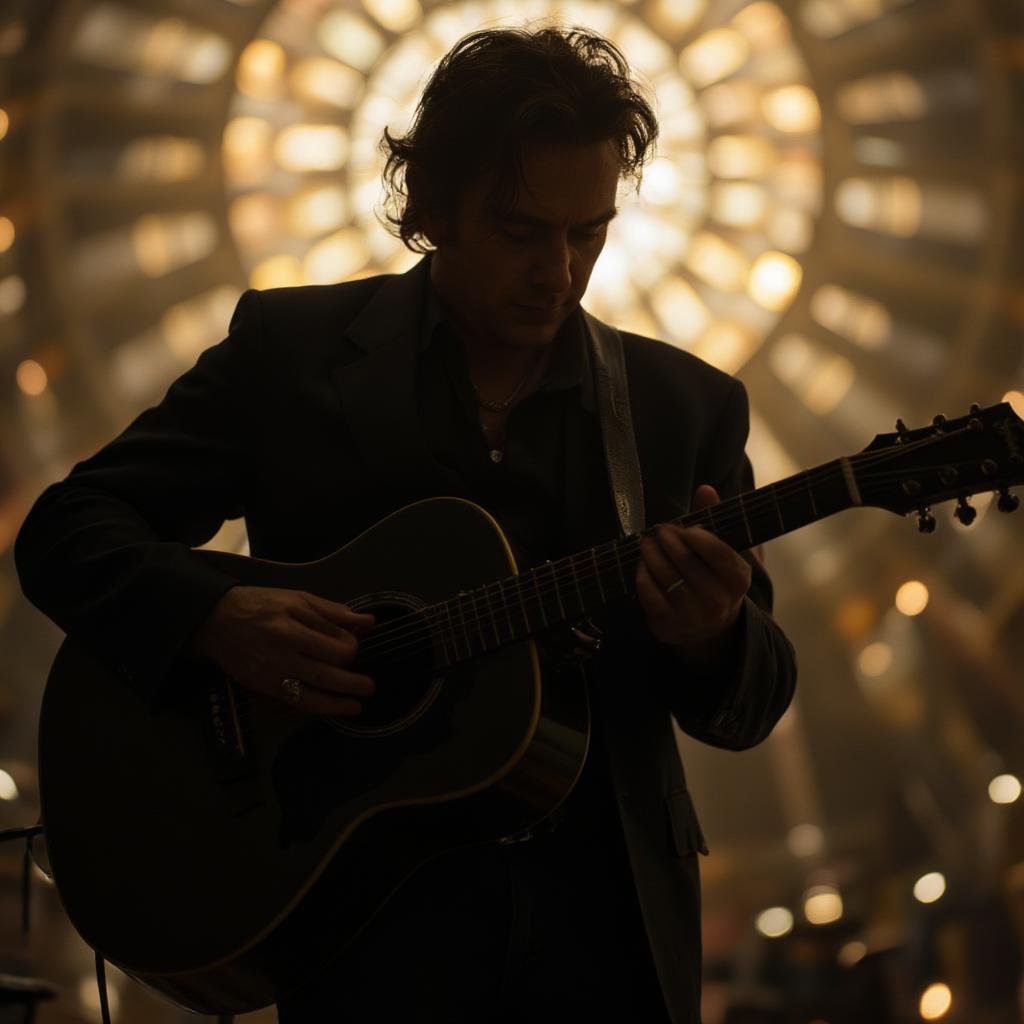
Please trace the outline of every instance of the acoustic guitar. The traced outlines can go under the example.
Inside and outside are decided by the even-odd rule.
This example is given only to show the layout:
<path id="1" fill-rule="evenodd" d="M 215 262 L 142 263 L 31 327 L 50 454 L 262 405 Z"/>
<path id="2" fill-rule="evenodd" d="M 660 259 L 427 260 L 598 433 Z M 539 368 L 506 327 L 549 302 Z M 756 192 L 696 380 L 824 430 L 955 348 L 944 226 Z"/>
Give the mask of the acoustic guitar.
<path id="1" fill-rule="evenodd" d="M 520 573 L 502 529 L 485 510 L 462 499 L 439 498 L 417 502 L 389 516 L 330 556 L 307 564 L 285 564 L 219 552 L 197 551 L 244 584 L 306 590 L 375 614 L 378 624 L 362 640 L 356 668 L 374 676 L 378 689 L 358 717 L 317 718 L 239 687 L 208 662 L 181 660 L 154 707 L 143 701 L 121 676 L 69 638 L 59 650 L 44 693 L 39 738 L 39 773 L 47 849 L 57 891 L 75 928 L 101 956 L 180 1005 L 200 1013 L 241 1013 L 270 1004 L 347 946 L 417 865 L 459 844 L 512 841 L 551 814 L 572 790 L 589 748 L 589 710 L 578 674 L 543 672 L 537 639 L 588 619 L 615 601 L 633 599 L 640 535 L 631 535 Z M 935 528 L 930 505 L 954 499 L 961 524 L 974 519 L 968 496 L 991 489 L 1004 513 L 1019 504 L 1008 488 L 1024 482 L 1024 424 L 1005 403 L 923 428 L 879 435 L 867 449 L 677 519 L 683 525 L 701 525 L 741 551 L 849 508 L 870 506 L 916 517 L 922 531 Z"/>

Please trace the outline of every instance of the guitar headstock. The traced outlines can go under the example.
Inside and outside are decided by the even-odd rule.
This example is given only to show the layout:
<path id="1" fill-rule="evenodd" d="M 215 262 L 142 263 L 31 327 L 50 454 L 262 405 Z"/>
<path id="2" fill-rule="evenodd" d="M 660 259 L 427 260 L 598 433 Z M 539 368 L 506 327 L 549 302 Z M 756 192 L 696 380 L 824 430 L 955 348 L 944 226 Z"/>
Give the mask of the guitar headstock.
<path id="1" fill-rule="evenodd" d="M 983 409 L 974 404 L 969 414 L 951 421 L 937 415 L 931 426 L 910 430 L 899 420 L 895 433 L 881 434 L 851 462 L 863 503 L 904 515 L 917 511 L 922 532 L 931 532 L 936 525 L 929 506 L 945 501 L 958 500 L 955 516 L 965 525 L 971 524 L 977 512 L 966 500 L 975 493 L 990 491 L 998 493 L 998 508 L 1005 513 L 1016 510 L 1020 501 L 1008 488 L 1024 483 L 1024 423 L 1006 402 Z"/>

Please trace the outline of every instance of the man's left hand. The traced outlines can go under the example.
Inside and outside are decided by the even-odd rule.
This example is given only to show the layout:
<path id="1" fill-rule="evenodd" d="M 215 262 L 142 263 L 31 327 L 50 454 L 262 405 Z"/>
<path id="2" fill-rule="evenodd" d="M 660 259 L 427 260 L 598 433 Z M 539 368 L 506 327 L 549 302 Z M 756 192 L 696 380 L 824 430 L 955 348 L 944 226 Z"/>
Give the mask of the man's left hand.
<path id="1" fill-rule="evenodd" d="M 752 568 L 734 549 L 710 532 L 700 527 L 683 527 L 670 523 L 658 524 L 641 543 L 641 559 L 636 578 L 637 595 L 651 632 L 657 640 L 677 648 L 682 655 L 702 660 L 712 660 L 724 647 L 730 628 L 737 620 L 752 579 Z M 715 489 L 706 484 L 699 487 L 694 497 L 693 512 L 718 504 L 720 499 Z"/>

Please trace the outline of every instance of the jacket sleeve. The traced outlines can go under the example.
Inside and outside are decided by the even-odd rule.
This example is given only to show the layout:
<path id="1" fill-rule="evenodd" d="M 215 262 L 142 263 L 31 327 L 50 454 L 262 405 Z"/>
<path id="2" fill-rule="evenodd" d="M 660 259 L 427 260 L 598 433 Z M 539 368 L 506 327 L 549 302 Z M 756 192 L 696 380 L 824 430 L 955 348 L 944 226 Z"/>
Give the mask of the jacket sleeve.
<path id="1" fill-rule="evenodd" d="M 655 641 L 654 681 L 683 732 L 713 746 L 737 750 L 751 747 L 765 739 L 791 702 L 796 682 L 796 659 L 792 645 L 772 616 L 772 584 L 759 558 L 752 552 L 743 553 L 753 569 L 751 586 L 723 657 L 710 664 L 687 663 L 672 649 Z M 697 483 L 711 483 L 723 499 L 754 489 L 753 471 L 744 450 L 749 428 L 749 410 L 746 390 L 736 380 L 715 426 L 707 435 L 713 440 L 697 464 Z"/>
<path id="2" fill-rule="evenodd" d="M 16 567 L 26 596 L 66 632 L 153 699 L 172 662 L 221 595 L 237 582 L 189 549 L 212 538 L 224 520 L 242 516 L 256 459 L 260 378 L 256 362 L 259 343 L 258 296 L 248 291 L 237 305 L 226 340 L 204 351 L 195 366 L 173 383 L 161 403 L 138 416 L 120 435 L 41 494 L 24 521 L 15 544 Z"/>

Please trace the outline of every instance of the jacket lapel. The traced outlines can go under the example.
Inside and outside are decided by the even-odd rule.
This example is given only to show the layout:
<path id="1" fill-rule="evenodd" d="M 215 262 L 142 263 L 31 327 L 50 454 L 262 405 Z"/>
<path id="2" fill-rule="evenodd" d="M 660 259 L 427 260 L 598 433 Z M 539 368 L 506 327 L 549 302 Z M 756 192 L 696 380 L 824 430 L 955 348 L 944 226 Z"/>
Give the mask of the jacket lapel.
<path id="1" fill-rule="evenodd" d="M 383 284 L 347 328 L 344 335 L 366 355 L 332 371 L 350 436 L 367 469 L 377 478 L 386 494 L 399 494 L 401 503 L 460 490 L 457 478 L 435 461 L 425 443 L 420 425 L 417 398 L 417 359 L 423 303 L 429 276 L 429 259 L 425 258 L 404 274 L 395 276 Z"/>

